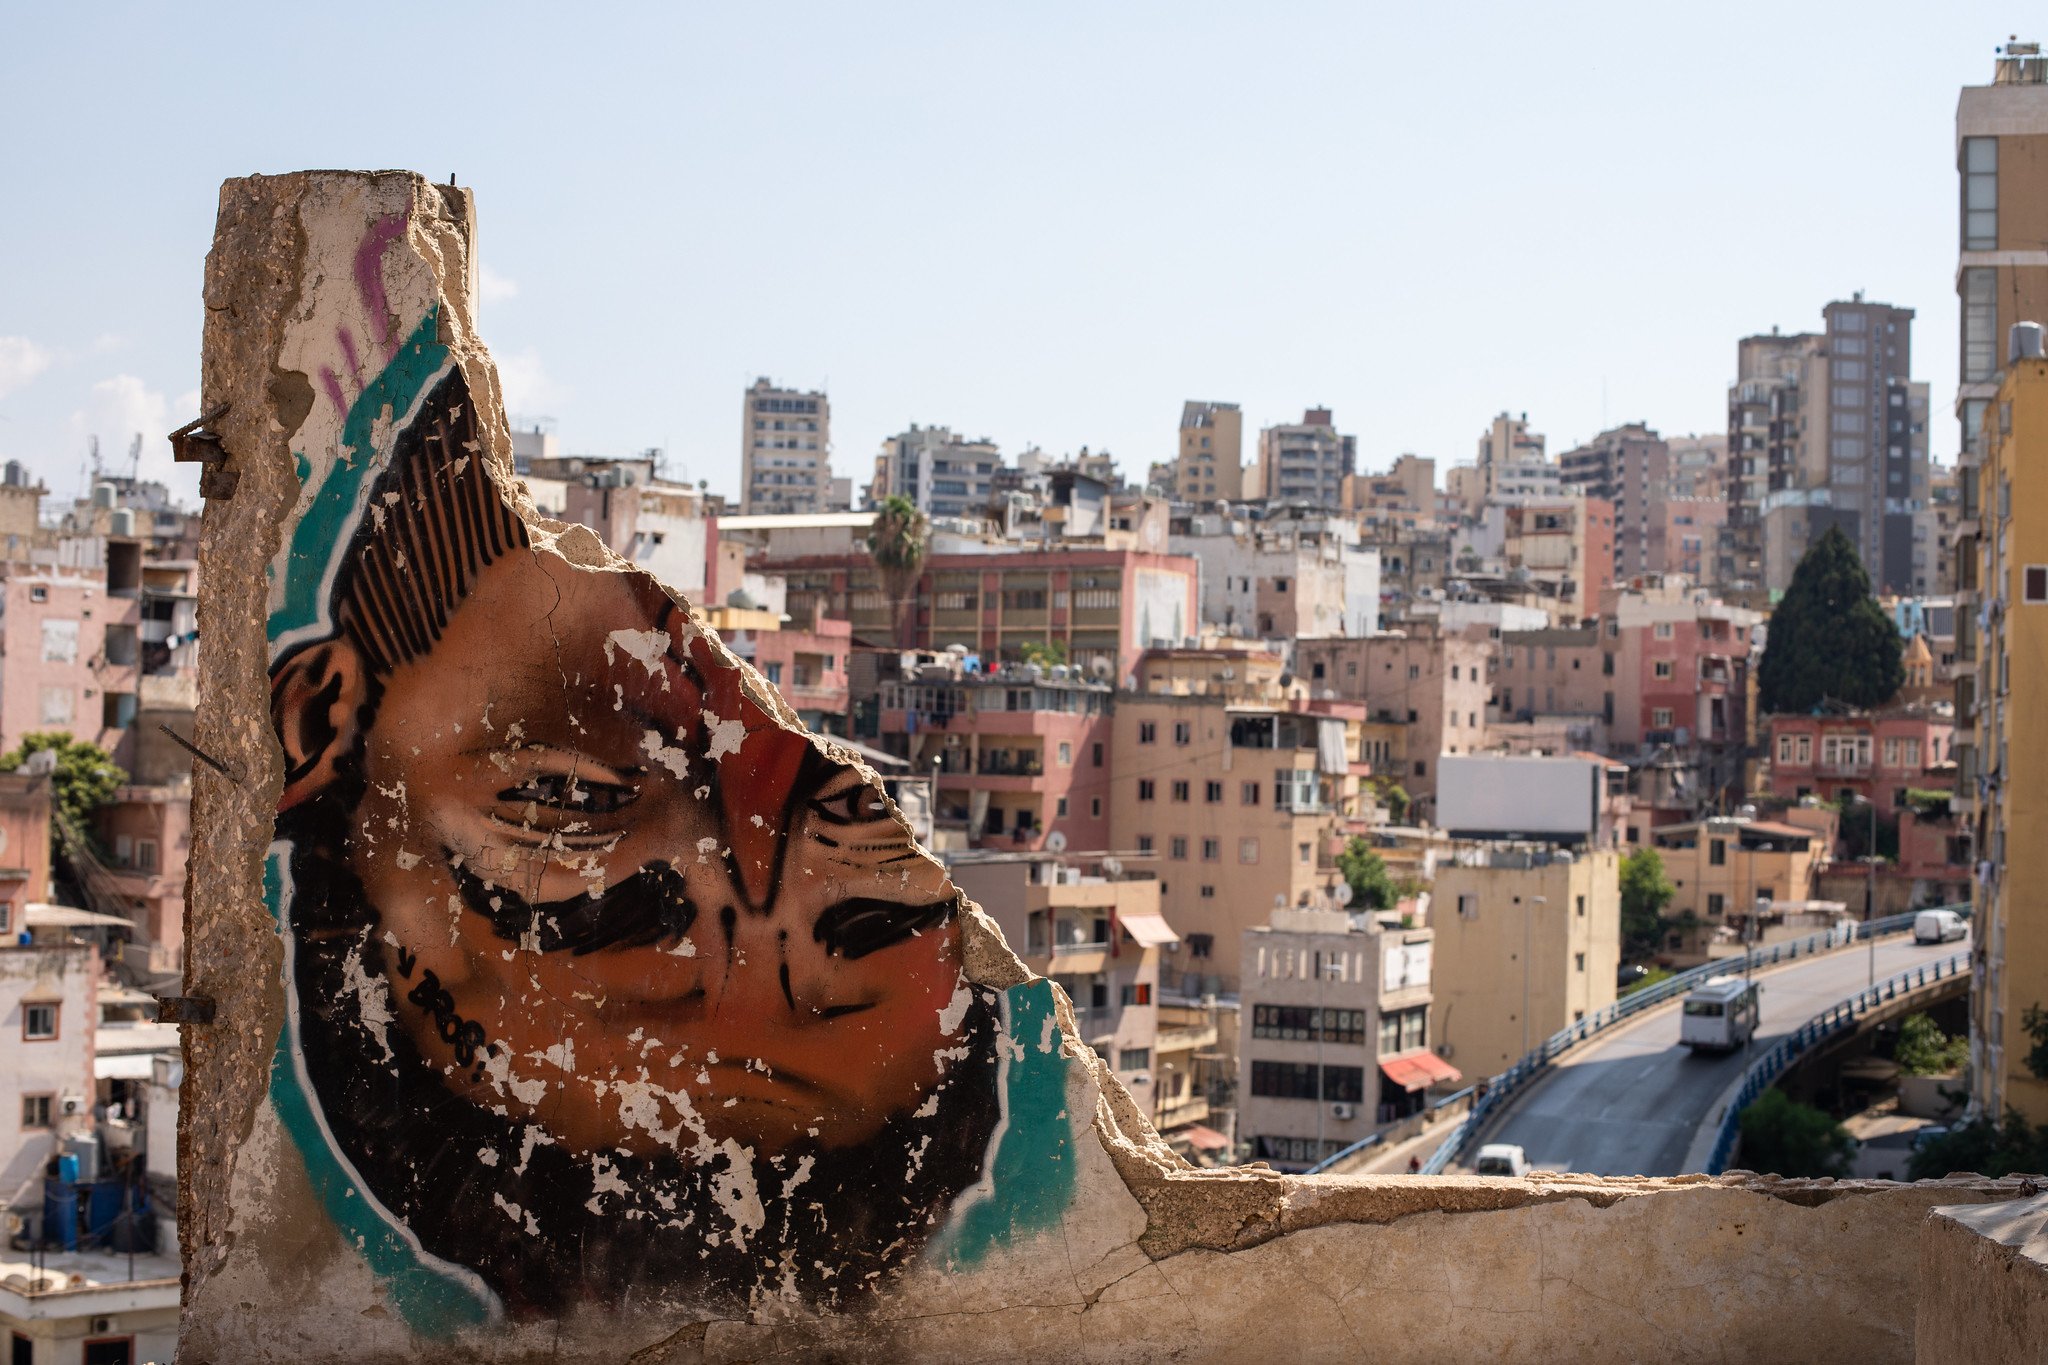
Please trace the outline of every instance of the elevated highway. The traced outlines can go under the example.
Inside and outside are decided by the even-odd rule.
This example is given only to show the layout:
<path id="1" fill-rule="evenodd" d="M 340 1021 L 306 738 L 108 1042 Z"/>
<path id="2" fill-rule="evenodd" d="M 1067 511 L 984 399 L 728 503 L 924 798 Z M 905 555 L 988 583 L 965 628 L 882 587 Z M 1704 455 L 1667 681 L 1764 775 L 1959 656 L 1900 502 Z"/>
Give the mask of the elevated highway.
<path id="1" fill-rule="evenodd" d="M 1750 1064 L 1774 1045 L 1866 987 L 1872 971 L 1869 945 L 1859 945 L 1759 972 L 1761 1022 L 1749 1048 L 1724 1056 L 1696 1055 L 1679 1043 L 1680 1011 L 1676 1000 L 1593 1037 L 1562 1056 L 1479 1135 L 1484 1141 L 1520 1144 L 1536 1168 L 1598 1174 L 1676 1175 L 1706 1168 L 1718 1123 Z M 1876 942 L 1876 979 L 1952 957 L 1969 944 L 1917 945 L 1908 937 Z"/>

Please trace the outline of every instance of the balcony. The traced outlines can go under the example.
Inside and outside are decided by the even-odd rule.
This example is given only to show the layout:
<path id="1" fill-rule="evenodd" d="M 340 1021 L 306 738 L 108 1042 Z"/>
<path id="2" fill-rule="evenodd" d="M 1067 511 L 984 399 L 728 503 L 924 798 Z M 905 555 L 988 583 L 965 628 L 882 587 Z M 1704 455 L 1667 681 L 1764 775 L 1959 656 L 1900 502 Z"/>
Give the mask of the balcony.
<path id="1" fill-rule="evenodd" d="M 1851 778 L 1867 778 L 1871 775 L 1872 765 L 1869 761 L 1823 761 L 1815 763 L 1815 772 L 1822 777 Z"/>

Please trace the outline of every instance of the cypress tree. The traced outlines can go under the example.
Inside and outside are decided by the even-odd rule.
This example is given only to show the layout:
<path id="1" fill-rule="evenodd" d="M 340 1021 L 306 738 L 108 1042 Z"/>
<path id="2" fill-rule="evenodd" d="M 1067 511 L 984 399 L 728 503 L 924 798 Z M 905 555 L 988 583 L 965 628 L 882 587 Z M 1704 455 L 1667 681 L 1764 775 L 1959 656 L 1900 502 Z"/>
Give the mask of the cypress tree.
<path id="1" fill-rule="evenodd" d="M 1854 546 L 1839 527 L 1832 527 L 1805 552 L 1770 620 L 1766 650 L 1758 667 L 1759 706 L 1766 713 L 1808 713 L 1829 699 L 1864 709 L 1890 701 L 1904 683 L 1903 642 L 1896 628 L 1871 593 L 1870 579 Z"/>

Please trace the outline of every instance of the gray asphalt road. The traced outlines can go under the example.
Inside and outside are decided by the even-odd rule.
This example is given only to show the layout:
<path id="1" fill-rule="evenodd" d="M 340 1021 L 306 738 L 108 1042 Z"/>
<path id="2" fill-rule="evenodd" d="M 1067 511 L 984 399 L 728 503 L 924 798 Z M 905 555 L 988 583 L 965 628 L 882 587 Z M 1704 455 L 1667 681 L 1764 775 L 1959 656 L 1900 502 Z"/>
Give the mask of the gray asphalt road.
<path id="1" fill-rule="evenodd" d="M 1759 975 L 1761 1019 L 1750 1053 L 1696 1056 L 1679 1044 L 1680 1011 L 1674 1004 L 1570 1054 L 1518 1104 L 1488 1140 L 1522 1145 L 1533 1168 L 1596 1174 L 1673 1175 L 1683 1173 L 1687 1151 L 1703 1124 L 1715 1115 L 1721 1097 L 1759 1050 L 1867 985 L 1868 950 L 1859 946 Z M 1906 937 L 1879 941 L 1876 952 L 1877 979 L 1967 949 L 1968 941 L 1921 946 Z"/>

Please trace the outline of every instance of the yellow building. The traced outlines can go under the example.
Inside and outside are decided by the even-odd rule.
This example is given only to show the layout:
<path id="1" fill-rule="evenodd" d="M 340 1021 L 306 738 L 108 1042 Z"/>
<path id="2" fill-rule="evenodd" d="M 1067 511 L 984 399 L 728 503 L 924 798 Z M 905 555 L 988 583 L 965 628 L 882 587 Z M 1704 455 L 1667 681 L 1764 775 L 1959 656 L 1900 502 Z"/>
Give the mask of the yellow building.
<path id="1" fill-rule="evenodd" d="M 1573 856 L 1547 850 L 1484 847 L 1464 852 L 1457 864 L 1440 868 L 1432 885 L 1430 923 L 1435 932 L 1432 1033 L 1437 1051 L 1469 1077 L 1498 1074 L 1544 1038 L 1615 1000 L 1620 941 L 1619 860 L 1612 850 Z"/>
<path id="2" fill-rule="evenodd" d="M 1977 968 L 1972 997 L 1972 1100 L 1975 1111 L 1995 1119 L 2010 1106 L 2037 1124 L 2048 1123 L 2048 1082 L 2026 1065 L 2034 1044 L 2023 1023 L 2029 1009 L 2048 1006 L 2048 774 L 2040 759 L 2048 740 L 2048 361 L 2036 356 L 2011 360 L 1984 422 L 1974 504 L 1968 503 L 1958 531 L 1956 705 L 1959 814 L 1973 822 L 1980 873 L 1975 891 Z"/>
<path id="3" fill-rule="evenodd" d="M 1705 961 L 1717 937 L 1761 942 L 1766 941 L 1764 922 L 1778 912 L 1755 913 L 1758 900 L 1797 905 L 1812 900 L 1815 874 L 1826 860 L 1832 840 L 1824 833 L 1792 824 L 1720 816 L 1696 822 L 1655 827 L 1650 838 L 1676 891 L 1663 916 L 1674 923 L 1664 949 L 1687 961 Z"/>
<path id="4" fill-rule="evenodd" d="M 1179 447 L 1175 467 L 1177 497 L 1186 501 L 1240 501 L 1244 496 L 1244 473 L 1242 455 L 1242 414 L 1237 404 L 1190 401 L 1184 404 L 1179 433 Z"/>

